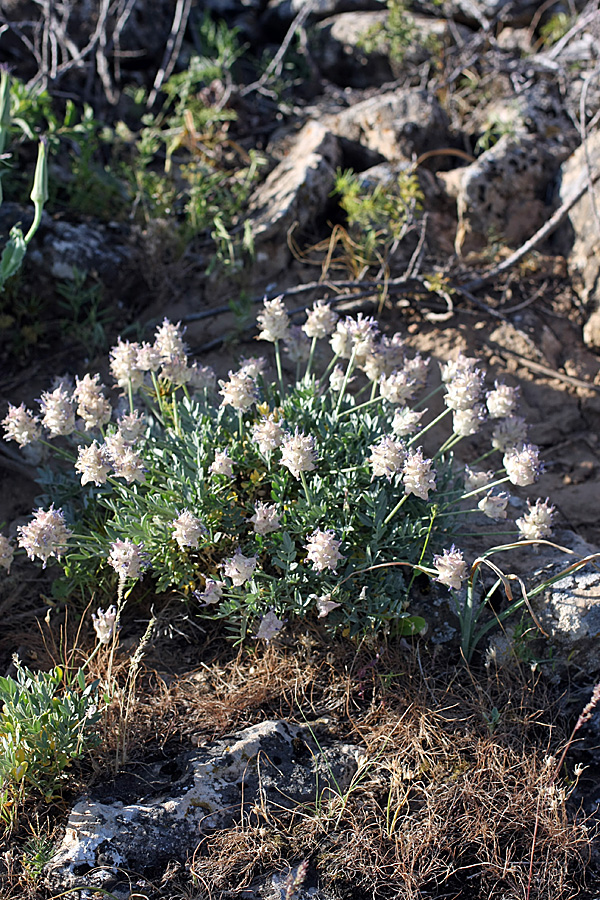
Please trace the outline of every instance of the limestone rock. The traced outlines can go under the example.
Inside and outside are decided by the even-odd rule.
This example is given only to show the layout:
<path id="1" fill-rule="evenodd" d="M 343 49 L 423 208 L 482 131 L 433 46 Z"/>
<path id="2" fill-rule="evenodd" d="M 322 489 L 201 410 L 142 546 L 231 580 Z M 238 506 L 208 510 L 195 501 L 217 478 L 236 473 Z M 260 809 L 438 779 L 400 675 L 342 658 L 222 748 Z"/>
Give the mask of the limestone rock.
<path id="1" fill-rule="evenodd" d="M 325 117 L 324 122 L 340 138 L 361 145 L 390 161 L 408 161 L 427 150 L 443 147 L 448 143 L 446 115 L 434 98 L 417 89 L 401 89 L 381 94 L 360 102 L 337 114 Z"/>
<path id="2" fill-rule="evenodd" d="M 228 827 L 257 808 L 294 809 L 298 804 L 318 802 L 323 791 L 336 791 L 336 785 L 347 785 L 356 768 L 356 748 L 345 745 L 324 748 L 317 745 L 309 729 L 293 726 L 283 721 L 267 721 L 205 746 L 145 769 L 138 782 L 143 787 L 116 800 L 105 790 L 100 793 L 101 799 L 86 797 L 76 804 L 69 817 L 64 838 L 56 854 L 44 871 L 51 890 L 118 886 L 118 867 L 146 872 L 173 860 L 184 861 L 195 849 L 204 831 L 218 827 Z M 175 773 L 175 779 L 165 785 L 164 768 Z"/>

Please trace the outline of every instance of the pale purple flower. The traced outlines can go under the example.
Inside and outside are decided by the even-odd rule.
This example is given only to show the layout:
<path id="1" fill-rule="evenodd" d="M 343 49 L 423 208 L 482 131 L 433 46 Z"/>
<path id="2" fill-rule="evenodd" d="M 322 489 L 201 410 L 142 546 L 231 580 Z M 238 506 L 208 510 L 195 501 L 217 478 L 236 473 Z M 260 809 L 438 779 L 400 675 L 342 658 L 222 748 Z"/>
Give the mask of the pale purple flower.
<path id="1" fill-rule="evenodd" d="M 59 386 L 53 392 L 42 392 L 40 403 L 42 414 L 42 423 L 49 432 L 51 437 L 64 436 L 71 434 L 76 428 L 74 400 L 63 387 Z"/>
<path id="2" fill-rule="evenodd" d="M 431 471 L 433 460 L 424 458 L 422 448 L 420 448 L 414 451 L 409 450 L 404 466 L 403 473 L 403 478 L 405 489 L 407 495 L 413 494 L 422 499 L 427 500 L 429 491 L 435 490 L 436 486 L 436 478 L 435 471 Z"/>
<path id="3" fill-rule="evenodd" d="M 163 360 L 160 372 L 160 378 L 165 381 L 176 387 L 182 386 L 187 383 L 190 377 L 190 370 L 187 364 L 187 356 L 180 354 L 174 354 L 167 360 Z"/>
<path id="4" fill-rule="evenodd" d="M 332 610 L 341 606 L 341 604 L 332 600 L 331 598 L 331 594 L 326 594 L 316 598 L 316 606 L 318 614 L 318 618 L 325 618 Z"/>
<path id="5" fill-rule="evenodd" d="M 114 635 L 117 616 L 117 610 L 116 606 L 112 605 L 105 612 L 102 608 L 98 608 L 97 613 L 92 613 L 93 626 L 96 632 L 97 637 L 100 644 L 108 644 Z"/>
<path id="6" fill-rule="evenodd" d="M 169 363 L 173 357 L 180 358 L 185 358 L 187 355 L 187 349 L 183 341 L 183 330 L 180 323 L 174 324 L 164 317 L 163 323 L 157 327 L 155 334 L 154 347 L 160 354 L 162 363 Z"/>
<path id="7" fill-rule="evenodd" d="M 520 532 L 520 537 L 524 539 L 534 540 L 545 539 L 551 535 L 553 518 L 555 513 L 555 507 L 551 505 L 548 498 L 543 502 L 539 497 L 533 507 L 528 500 L 528 512 L 522 517 L 516 520 L 516 525 Z"/>
<path id="8" fill-rule="evenodd" d="M 147 421 L 145 415 L 136 410 L 132 413 L 124 414 L 118 419 L 118 429 L 125 442 L 132 444 L 136 442 L 144 433 L 147 427 Z"/>
<path id="9" fill-rule="evenodd" d="M 123 341 L 119 338 L 118 343 L 110 350 L 110 369 L 117 385 L 127 391 L 130 383 L 133 392 L 137 391 L 143 384 L 144 373 L 140 368 L 138 364 L 138 354 L 140 350 L 140 345 L 136 342 Z"/>
<path id="10" fill-rule="evenodd" d="M 60 558 L 67 549 L 68 540 L 72 533 L 66 526 L 64 515 L 61 509 L 55 510 L 53 505 L 46 511 L 40 508 L 34 513 L 33 519 L 29 524 L 18 527 L 18 543 L 20 547 L 26 550 L 28 557 L 32 560 L 37 557 L 43 561 L 43 568 L 45 568 L 50 557 Z"/>
<path id="11" fill-rule="evenodd" d="M 499 418 L 504 418 L 512 415 L 516 412 L 518 397 L 518 388 L 508 386 L 495 381 L 495 389 L 487 393 L 486 402 L 490 417 L 494 419 Z"/>
<path id="12" fill-rule="evenodd" d="M 262 617 L 260 626 L 256 635 L 256 639 L 263 639 L 268 643 L 281 631 L 285 623 L 277 617 L 275 613 L 271 610 Z"/>
<path id="13" fill-rule="evenodd" d="M 143 372 L 156 372 L 160 367 L 163 360 L 161 350 L 154 345 L 144 341 L 139 347 L 137 352 L 136 367 Z"/>
<path id="14" fill-rule="evenodd" d="M 478 503 L 479 510 L 487 517 L 493 519 L 506 519 L 507 515 L 507 506 L 509 498 L 508 494 L 504 492 L 496 493 L 490 489 Z"/>
<path id="15" fill-rule="evenodd" d="M 315 570 L 320 572 L 327 568 L 335 571 L 340 560 L 346 558 L 338 552 L 342 542 L 335 538 L 335 533 L 331 530 L 324 531 L 317 528 L 309 538 L 306 546 L 307 554 L 307 559 L 312 563 Z"/>
<path id="16" fill-rule="evenodd" d="M 258 445 L 260 452 L 264 455 L 281 446 L 284 438 L 284 432 L 282 426 L 275 419 L 272 414 L 264 418 L 258 423 L 254 424 L 252 432 L 252 440 Z"/>
<path id="17" fill-rule="evenodd" d="M 78 446 L 78 458 L 74 466 L 76 471 L 81 474 L 81 484 L 83 486 L 90 482 L 94 482 L 98 486 L 105 483 L 111 467 L 107 463 L 102 450 L 95 440 L 93 443 L 86 447 L 82 446 Z"/>
<path id="18" fill-rule="evenodd" d="M 229 456 L 229 452 L 227 449 L 223 451 L 216 451 L 214 461 L 209 468 L 210 474 L 217 475 L 223 475 L 229 478 L 233 478 L 233 461 Z"/>
<path id="19" fill-rule="evenodd" d="M 532 484 L 537 480 L 540 471 L 539 450 L 537 446 L 528 443 L 526 444 L 521 444 L 507 452 L 503 458 L 503 463 L 511 483 L 520 486 L 526 486 Z"/>
<path id="20" fill-rule="evenodd" d="M 231 579 L 233 586 L 239 587 L 251 578 L 255 570 L 257 563 L 257 556 L 248 557 L 244 556 L 239 548 L 237 548 L 233 557 L 226 559 L 221 565 L 223 571 L 223 575 Z"/>
<path id="21" fill-rule="evenodd" d="M 221 388 L 220 393 L 223 397 L 221 407 L 230 405 L 237 411 L 246 411 L 258 400 L 258 390 L 255 380 L 251 377 L 243 370 L 236 373 L 229 372 L 229 381 L 227 382 L 220 380 L 219 384 Z"/>
<path id="22" fill-rule="evenodd" d="M 131 446 L 124 436 L 119 428 L 117 431 L 106 436 L 103 447 L 103 451 L 112 461 L 119 459 L 126 451 L 131 449 Z"/>
<path id="23" fill-rule="evenodd" d="M 120 454 L 111 456 L 113 463 L 115 476 L 124 478 L 129 485 L 136 481 L 142 483 L 145 479 L 145 474 L 146 470 L 141 455 L 129 447 L 128 447 Z"/>
<path id="24" fill-rule="evenodd" d="M 200 365 L 195 360 L 189 368 L 189 372 L 188 387 L 195 391 L 206 391 L 211 392 L 216 389 L 216 375 L 212 367 Z"/>
<path id="25" fill-rule="evenodd" d="M 280 340 L 284 340 L 287 336 L 289 325 L 289 318 L 281 296 L 269 301 L 265 299 L 263 302 L 263 311 L 257 317 L 257 322 L 261 330 L 257 339 L 268 341 L 274 343 Z"/>
<path id="26" fill-rule="evenodd" d="M 479 489 L 490 483 L 494 478 L 494 473 L 492 470 L 484 471 L 471 470 L 468 466 L 465 466 L 465 475 L 464 484 L 465 492 L 471 492 Z"/>
<path id="27" fill-rule="evenodd" d="M 302 433 L 296 428 L 295 434 L 287 433 L 286 434 L 281 446 L 282 453 L 281 460 L 281 464 L 287 468 L 296 479 L 300 479 L 301 473 L 314 470 L 317 458 L 314 446 L 314 439 L 312 435 L 306 435 Z"/>
<path id="28" fill-rule="evenodd" d="M 337 322 L 336 328 L 331 337 L 330 342 L 331 347 L 335 355 L 343 359 L 350 359 L 353 347 L 353 328 L 354 322 L 348 315 L 345 319 Z"/>
<path id="29" fill-rule="evenodd" d="M 108 559 L 108 563 L 117 573 L 122 581 L 127 578 L 138 578 L 149 565 L 149 560 L 148 555 L 143 550 L 143 543 L 137 544 L 129 539 L 122 540 L 118 539 L 112 543 Z"/>
<path id="30" fill-rule="evenodd" d="M 395 435 L 399 437 L 405 436 L 410 434 L 417 430 L 421 417 L 428 411 L 426 409 L 418 412 L 410 409 L 406 406 L 395 410 L 391 427 Z"/>
<path id="31" fill-rule="evenodd" d="M 267 359 L 262 356 L 260 357 L 245 357 L 241 359 L 239 372 L 244 374 L 255 380 L 260 376 L 263 376 L 267 368 Z"/>
<path id="32" fill-rule="evenodd" d="M 375 346 L 371 352 L 367 356 L 361 368 L 370 382 L 378 382 L 382 376 L 386 374 L 388 370 L 386 356 L 379 346 Z"/>
<path id="33" fill-rule="evenodd" d="M 110 421 L 112 410 L 111 405 L 103 393 L 104 385 L 99 382 L 99 374 L 92 376 L 87 374 L 80 380 L 76 377 L 76 386 L 74 392 L 74 397 L 78 402 L 77 413 L 84 421 L 86 430 L 104 426 Z"/>
<path id="34" fill-rule="evenodd" d="M 362 368 L 367 358 L 373 351 L 379 336 L 379 330 L 377 322 L 373 317 L 366 317 L 360 312 L 355 319 L 350 319 L 351 324 L 350 329 L 352 337 L 353 347 L 353 351 L 356 365 Z"/>
<path id="35" fill-rule="evenodd" d="M 330 305 L 319 299 L 313 306 L 312 310 L 307 313 L 307 319 L 305 323 L 302 327 L 307 337 L 312 338 L 322 339 L 331 335 L 335 329 L 338 317 Z"/>
<path id="36" fill-rule="evenodd" d="M 450 550 L 445 549 L 441 555 L 434 556 L 433 564 L 438 573 L 436 581 L 454 590 L 459 590 L 468 574 L 468 567 L 461 551 L 457 549 L 453 544 Z"/>
<path id="37" fill-rule="evenodd" d="M 223 591 L 224 583 L 206 576 L 205 577 L 205 587 L 203 591 L 195 591 L 194 594 L 198 600 L 202 601 L 203 605 L 207 606 L 218 603 L 221 600 Z"/>
<path id="38" fill-rule="evenodd" d="M 284 349 L 286 354 L 291 362 L 296 364 L 305 362 L 309 359 L 310 353 L 311 343 L 300 326 L 290 326 L 290 328 L 284 342 Z"/>
<path id="39" fill-rule="evenodd" d="M 405 361 L 402 370 L 408 377 L 414 381 L 417 389 L 424 387 L 427 381 L 429 372 L 430 358 L 423 358 L 418 352 L 414 357 Z"/>
<path id="40" fill-rule="evenodd" d="M 387 376 L 383 376 L 380 380 L 380 393 L 382 397 L 392 404 L 406 405 L 406 402 L 414 396 L 415 389 L 416 385 L 414 380 L 404 370 L 398 370 Z"/>
<path id="41" fill-rule="evenodd" d="M 525 419 L 521 417 L 512 415 L 500 421 L 495 427 L 492 433 L 492 446 L 501 452 L 505 453 L 517 446 L 525 442 L 527 435 L 527 425 Z"/>
<path id="42" fill-rule="evenodd" d="M 447 406 L 454 410 L 470 410 L 479 402 L 483 389 L 484 375 L 480 370 L 469 370 L 459 371 L 451 381 L 447 383 L 444 399 Z"/>
<path id="43" fill-rule="evenodd" d="M 10 568 L 13 561 L 14 554 L 14 550 L 8 538 L 0 535 L 0 567 L 6 568 L 8 573 L 10 572 Z"/>
<path id="44" fill-rule="evenodd" d="M 400 333 L 396 331 L 391 338 L 385 335 L 380 338 L 379 345 L 379 350 L 384 355 L 386 366 L 385 374 L 390 374 L 395 370 L 403 366 L 405 359 L 404 341 Z"/>
<path id="45" fill-rule="evenodd" d="M 453 432 L 462 437 L 466 437 L 477 433 L 486 420 L 486 408 L 480 403 L 475 403 L 471 408 L 453 410 Z"/>
<path id="46" fill-rule="evenodd" d="M 338 392 L 341 390 L 344 384 L 345 377 L 345 373 L 340 365 L 336 365 L 330 375 L 329 380 L 330 387 L 333 391 Z M 355 379 L 353 377 L 348 380 L 347 385 L 348 387 Z"/>
<path id="47" fill-rule="evenodd" d="M 406 450 L 403 444 L 388 436 L 383 436 L 378 444 L 370 446 L 371 455 L 368 461 L 372 468 L 372 480 L 377 477 L 384 476 L 390 483 L 393 476 L 402 471 L 403 466 L 406 459 Z"/>
<path id="48" fill-rule="evenodd" d="M 255 512 L 249 521 L 253 523 L 255 533 L 261 535 L 266 535 L 280 529 L 280 518 L 275 504 L 266 504 L 258 501 L 255 505 Z"/>
<path id="49" fill-rule="evenodd" d="M 461 351 L 456 360 L 450 360 L 440 366 L 442 382 L 447 383 L 451 382 L 459 373 L 474 371 L 479 360 L 476 358 L 467 358 Z"/>
<path id="50" fill-rule="evenodd" d="M 188 510 L 184 510 L 170 525 L 173 530 L 173 536 L 180 548 L 189 547 L 193 549 L 197 549 L 201 537 L 206 534 L 206 529 L 202 522 Z"/>
<path id="51" fill-rule="evenodd" d="M 38 418 L 21 403 L 20 407 L 16 407 L 9 403 L 9 408 L 8 413 L 2 422 L 5 430 L 4 440 L 14 440 L 21 447 L 38 440 L 41 434 L 41 430 Z"/>

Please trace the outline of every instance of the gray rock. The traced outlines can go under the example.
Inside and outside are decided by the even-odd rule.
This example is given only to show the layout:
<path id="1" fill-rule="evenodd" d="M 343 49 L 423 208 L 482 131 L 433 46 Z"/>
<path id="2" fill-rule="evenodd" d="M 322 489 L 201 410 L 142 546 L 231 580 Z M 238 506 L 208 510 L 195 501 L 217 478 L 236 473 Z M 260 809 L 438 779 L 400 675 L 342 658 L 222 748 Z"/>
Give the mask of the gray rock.
<path id="1" fill-rule="evenodd" d="M 52 890 L 113 886 L 118 877 L 118 866 L 145 872 L 174 859 L 184 861 L 195 849 L 203 832 L 216 827 L 228 827 L 244 816 L 248 817 L 270 809 L 292 809 L 303 803 L 313 804 L 328 793 L 347 786 L 356 768 L 356 748 L 346 745 L 323 748 L 316 743 L 309 729 L 296 727 L 282 721 L 267 721 L 210 744 L 196 751 L 184 753 L 167 765 L 177 776 L 167 787 L 161 772 L 164 762 L 145 769 L 138 783 L 146 788 L 116 800 L 101 793 L 102 799 L 87 796 L 76 804 L 69 817 L 64 838 L 56 854 L 45 870 L 46 881 Z M 155 788 L 149 791 L 147 785 L 155 782 Z"/>
<path id="2" fill-rule="evenodd" d="M 443 147 L 448 144 L 447 117 L 436 100 L 425 92 L 417 89 L 402 89 L 378 95 L 358 103 L 339 113 L 324 117 L 324 124 L 339 137 L 363 147 L 390 161 L 407 161 L 427 150 Z"/>

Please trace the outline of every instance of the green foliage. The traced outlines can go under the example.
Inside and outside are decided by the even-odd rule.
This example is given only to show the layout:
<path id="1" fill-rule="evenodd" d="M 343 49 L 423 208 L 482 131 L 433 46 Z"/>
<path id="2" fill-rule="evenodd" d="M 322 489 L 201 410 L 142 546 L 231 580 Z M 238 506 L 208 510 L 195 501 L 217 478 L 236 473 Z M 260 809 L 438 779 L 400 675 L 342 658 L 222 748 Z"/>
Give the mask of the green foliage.
<path id="1" fill-rule="evenodd" d="M 388 13 L 385 23 L 372 25 L 361 38 L 359 45 L 367 54 L 379 53 L 388 56 L 391 62 L 399 64 L 403 61 L 407 51 L 414 43 L 417 33 L 415 22 L 408 12 L 406 4 L 403 0 L 388 0 L 387 5 Z"/>
<path id="2" fill-rule="evenodd" d="M 58 301 L 58 306 L 64 313 L 59 322 L 61 330 L 84 348 L 87 354 L 92 356 L 101 351 L 106 351 L 108 342 L 106 330 L 111 321 L 112 316 L 103 301 L 103 284 L 89 279 L 86 271 L 73 268 L 73 278 L 57 284 L 56 291 L 63 299 Z"/>
<path id="3" fill-rule="evenodd" d="M 16 678 L 0 678 L 0 701 L 2 705 L 0 716 L 0 817 L 8 824 L 14 822 L 20 803 L 31 793 L 43 796 L 49 802 L 63 782 L 65 770 L 97 739 L 92 730 L 99 717 L 96 707 L 97 682 L 87 685 L 81 669 L 71 680 L 59 666 L 49 672 L 34 673 L 16 661 Z"/>
<path id="4" fill-rule="evenodd" d="M 23 844 L 21 861 L 25 875 L 29 881 L 35 884 L 40 880 L 44 868 L 54 855 L 55 849 L 53 841 L 45 835 L 34 835 Z"/>
<path id="5" fill-rule="evenodd" d="M 564 11 L 561 11 L 551 16 L 539 29 L 540 39 L 543 46 L 548 47 L 556 43 L 567 34 L 574 23 L 573 17 Z"/>
<path id="6" fill-rule="evenodd" d="M 496 144 L 501 137 L 505 135 L 514 136 L 516 133 L 516 119 L 518 115 L 518 105 L 515 105 L 512 116 L 505 111 L 491 114 L 486 121 L 484 129 L 475 146 L 475 152 L 481 152 L 486 151 Z"/>

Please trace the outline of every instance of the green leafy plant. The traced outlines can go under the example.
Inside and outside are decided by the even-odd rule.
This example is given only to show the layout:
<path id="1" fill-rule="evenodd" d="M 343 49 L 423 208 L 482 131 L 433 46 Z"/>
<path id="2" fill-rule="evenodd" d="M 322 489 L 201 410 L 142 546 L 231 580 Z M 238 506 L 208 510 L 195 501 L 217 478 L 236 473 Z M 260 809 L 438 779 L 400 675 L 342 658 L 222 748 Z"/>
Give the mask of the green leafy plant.
<path id="1" fill-rule="evenodd" d="M 49 672 L 34 673 L 16 661 L 16 677 L 0 678 L 0 698 L 2 705 L 0 716 L 0 816 L 9 825 L 14 822 L 19 806 L 27 795 L 33 793 L 43 796 L 48 802 L 63 783 L 65 770 L 97 739 L 92 729 L 99 717 L 97 710 L 97 683 L 85 684 L 85 677 L 80 669 L 72 678 L 59 666 Z"/>
<path id="2" fill-rule="evenodd" d="M 400 64 L 403 60 L 408 50 L 414 43 L 417 33 L 415 22 L 408 12 L 406 3 L 401 0 L 388 0 L 387 5 L 388 13 L 385 22 L 373 25 L 360 37 L 359 46 L 368 54 L 378 53 L 387 55 L 391 61 Z"/>
<path id="3" fill-rule="evenodd" d="M 74 267 L 71 279 L 57 284 L 56 291 L 63 298 L 58 305 L 65 315 L 60 324 L 61 328 L 85 348 L 88 354 L 92 355 L 107 348 L 107 338 L 106 329 L 111 320 L 111 314 L 103 302 L 103 288 L 101 283 L 89 280 L 87 272 Z"/>
<path id="4" fill-rule="evenodd" d="M 220 398 L 214 396 L 214 373 L 198 364 L 189 365 L 180 329 L 165 320 L 151 346 L 120 341 L 111 353 L 111 371 L 130 408 L 113 424 L 111 406 L 96 375 L 78 381 L 73 394 L 63 386 L 41 396 L 41 424 L 56 446 L 64 465 L 48 467 L 39 474 L 45 493 L 31 523 L 20 528 L 18 544 L 31 558 L 63 560 L 63 594 L 101 586 L 120 595 L 146 574 L 156 592 L 172 590 L 201 602 L 201 614 L 222 619 L 237 640 L 252 634 L 268 640 L 288 621 L 318 616 L 326 626 L 355 636 L 383 629 L 412 635 L 427 624 L 407 610 L 415 574 L 421 571 L 455 591 L 468 579 L 468 565 L 454 544 L 473 515 L 481 522 L 507 519 L 508 494 L 497 491 L 501 484 L 530 485 L 539 470 L 538 449 L 526 442 L 526 423 L 516 415 L 516 389 L 499 384 L 485 395 L 484 374 L 464 356 L 442 368 L 444 411 L 432 417 L 416 397 L 427 381 L 428 361 L 409 354 L 399 338 L 382 336 L 374 319 L 338 319 L 332 309 L 320 303 L 310 312 L 303 330 L 292 331 L 282 299 L 268 300 L 258 318 L 261 338 L 275 346 L 276 379 L 267 378 L 264 358 L 247 360 L 220 385 Z M 503 462 L 496 471 L 471 471 L 453 457 L 459 441 L 483 428 L 487 415 L 495 420 L 491 449 L 483 458 L 499 452 Z M 42 436 L 39 419 L 23 407 L 11 407 L 4 421 L 6 438 L 25 444 Z M 549 534 L 553 508 L 540 500 L 506 533 L 531 539 Z M 452 416 L 448 437 L 429 458 L 421 446 L 430 429 Z M 319 378 L 313 372 L 318 339 L 329 337 L 334 359 Z M 471 602 L 460 620 L 468 659 L 479 615 Z M 283 375 L 281 345 L 294 366 L 304 361 L 304 374 L 288 384 Z M 12 545 L 3 537 L 5 565 L 11 565 Z"/>

